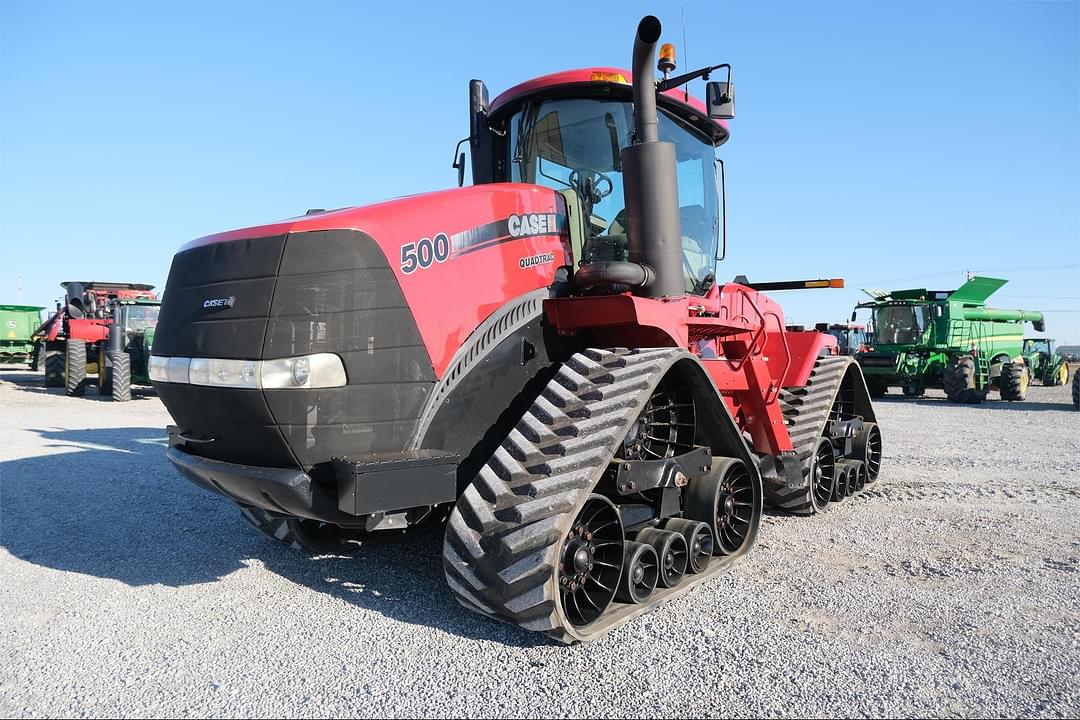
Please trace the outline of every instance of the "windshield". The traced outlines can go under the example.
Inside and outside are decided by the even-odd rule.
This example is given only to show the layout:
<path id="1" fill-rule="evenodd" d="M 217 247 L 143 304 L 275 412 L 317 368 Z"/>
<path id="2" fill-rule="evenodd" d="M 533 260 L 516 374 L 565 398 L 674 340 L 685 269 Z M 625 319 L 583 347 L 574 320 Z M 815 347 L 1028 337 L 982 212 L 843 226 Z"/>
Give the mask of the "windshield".
<path id="1" fill-rule="evenodd" d="M 873 318 L 876 342 L 883 344 L 896 344 L 915 343 L 919 342 L 926 327 L 927 307 L 920 305 L 908 305 L 888 305 L 875 309 Z"/>
<path id="2" fill-rule="evenodd" d="M 1033 340 L 1029 339 L 1024 341 L 1024 354 L 1028 354 L 1036 352 L 1050 353 L 1050 342 L 1047 340 Z"/>
<path id="3" fill-rule="evenodd" d="M 126 330 L 133 331 L 143 331 L 148 328 L 156 326 L 160 307 L 159 305 L 124 305 L 124 325 Z"/>
<path id="4" fill-rule="evenodd" d="M 545 101 L 525 107 L 511 118 L 509 150 L 513 181 L 543 185 L 557 190 L 574 189 L 589 214 L 589 237 L 578 261 L 628 259 L 620 150 L 628 146 L 633 126 L 631 104 L 624 102 L 577 98 Z M 661 110 L 659 114 L 659 139 L 675 144 L 685 284 L 687 292 L 703 294 L 713 281 L 720 218 L 713 146 Z"/>

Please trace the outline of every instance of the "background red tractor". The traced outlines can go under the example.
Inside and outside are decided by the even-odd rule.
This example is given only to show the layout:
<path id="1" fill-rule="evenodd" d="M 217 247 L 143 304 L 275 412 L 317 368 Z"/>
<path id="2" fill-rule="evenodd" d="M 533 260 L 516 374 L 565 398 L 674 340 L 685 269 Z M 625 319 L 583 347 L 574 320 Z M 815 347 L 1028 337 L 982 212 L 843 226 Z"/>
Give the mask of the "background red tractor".
<path id="1" fill-rule="evenodd" d="M 786 331 L 782 308 L 753 283 L 717 281 L 716 263 L 723 240 L 723 174 L 715 152 L 727 139 L 735 98 L 727 64 L 673 77 L 674 50 L 661 48 L 658 82 L 652 68 L 661 23 L 649 16 L 637 26 L 631 71 L 614 68 L 571 70 L 524 82 L 490 101 L 482 81 L 470 83 L 472 185 L 217 234 L 188 243 L 174 258 L 150 367 L 154 385 L 173 418 L 168 458 L 187 479 L 238 504 L 245 518 L 270 537 L 319 552 L 352 550 L 369 537 L 427 522 L 445 522 L 443 558 L 447 583 L 462 606 L 566 641 L 591 639 L 708 579 L 748 552 L 756 537 L 763 504 L 806 515 L 818 512 L 878 478 L 882 439 L 859 367 L 846 357 L 818 357 L 836 341 L 825 333 Z M 719 71 L 727 79 L 708 83 L 705 103 L 689 96 L 681 86 Z"/>
<path id="2" fill-rule="evenodd" d="M 55 313 L 36 330 L 35 360 L 44 351 L 45 363 L 45 386 L 50 387 L 65 387 L 68 395 L 84 395 L 91 374 L 97 374 L 99 391 L 103 393 L 111 392 L 107 345 L 114 316 L 119 305 L 138 303 L 151 305 L 156 323 L 157 296 L 152 292 L 154 285 L 130 283 L 85 282 L 69 281 L 61 284 L 65 291 L 63 302 L 58 302 Z"/>

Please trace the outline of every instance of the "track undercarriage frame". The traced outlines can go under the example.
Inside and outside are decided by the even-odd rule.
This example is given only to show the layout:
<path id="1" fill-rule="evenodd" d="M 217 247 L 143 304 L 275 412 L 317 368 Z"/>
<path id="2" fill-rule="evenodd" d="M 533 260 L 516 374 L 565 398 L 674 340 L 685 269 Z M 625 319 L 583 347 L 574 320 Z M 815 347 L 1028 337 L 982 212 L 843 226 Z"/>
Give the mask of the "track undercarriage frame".
<path id="1" fill-rule="evenodd" d="M 882 443 L 859 367 L 848 357 L 818 358 L 827 337 L 816 332 L 787 332 L 780 309 L 767 297 L 739 284 L 716 286 L 704 297 L 653 299 L 624 294 L 547 300 L 545 319 L 562 335 L 585 334 L 597 348 L 576 354 L 564 364 L 460 498 L 447 526 L 443 560 L 449 585 L 461 603 L 472 610 L 569 642 L 592 639 L 719 573 L 751 549 L 765 503 L 807 515 L 858 491 L 878 477 Z"/>

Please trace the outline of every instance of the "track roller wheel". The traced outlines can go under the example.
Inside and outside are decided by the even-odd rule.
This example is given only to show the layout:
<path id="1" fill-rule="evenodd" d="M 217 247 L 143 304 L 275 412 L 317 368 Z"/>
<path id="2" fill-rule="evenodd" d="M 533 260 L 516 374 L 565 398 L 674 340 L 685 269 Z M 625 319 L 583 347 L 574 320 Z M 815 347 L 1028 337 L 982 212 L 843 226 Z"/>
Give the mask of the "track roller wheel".
<path id="1" fill-rule="evenodd" d="M 706 523 L 711 529 L 714 540 L 712 552 L 720 556 L 734 555 L 754 541 L 758 530 L 762 506 L 762 495 L 760 487 L 742 461 L 736 458 L 714 458 L 713 467 L 708 474 L 697 478 L 691 482 L 684 495 L 685 518 Z"/>
<path id="2" fill-rule="evenodd" d="M 698 574 L 706 570 L 714 552 L 714 544 L 712 528 L 707 523 L 679 518 L 672 518 L 665 522 L 663 528 L 668 531 L 680 533 L 686 541 L 688 550 L 687 572 L 691 574 Z"/>
<path id="3" fill-rule="evenodd" d="M 559 588 L 563 611 L 574 626 L 585 626 L 599 618 L 614 598 L 621 580 L 624 557 L 624 536 L 620 514 L 613 503 L 602 495 L 592 494 L 585 503 L 564 540 L 559 555 Z"/>
<path id="4" fill-rule="evenodd" d="M 866 464 L 866 475 L 865 482 L 870 483 L 876 481 L 880 472 L 883 446 L 881 432 L 876 423 L 865 423 L 862 429 L 856 436 L 854 441 L 853 458 Z"/>
<path id="5" fill-rule="evenodd" d="M 852 480 L 850 472 L 850 467 L 846 461 L 841 461 L 837 463 L 835 474 L 836 480 L 831 499 L 835 502 L 841 501 L 851 494 L 849 487 Z"/>
<path id="6" fill-rule="evenodd" d="M 865 488 L 867 477 L 867 469 L 865 463 L 859 461 L 855 461 L 854 467 L 851 473 L 850 477 L 854 479 L 853 486 L 850 482 L 848 487 L 853 487 L 852 494 L 857 493 Z"/>
<path id="7" fill-rule="evenodd" d="M 835 492 L 838 481 L 838 469 L 831 442 L 826 438 L 821 438 L 817 446 L 810 472 L 811 488 L 811 498 L 813 503 L 814 511 L 819 512 L 825 509 L 830 500 L 836 499 Z"/>
<path id="8" fill-rule="evenodd" d="M 619 602 L 638 604 L 646 602 L 656 589 L 659 577 L 659 561 L 655 551 L 651 545 L 630 541 L 626 541 L 624 545 L 623 573 L 616 597 Z"/>
<path id="9" fill-rule="evenodd" d="M 686 573 L 688 562 L 688 549 L 686 541 L 681 533 L 651 528 L 647 528 L 638 532 L 635 541 L 651 545 L 657 554 L 659 561 L 659 571 L 658 585 L 667 588 L 675 587 L 682 579 Z"/>

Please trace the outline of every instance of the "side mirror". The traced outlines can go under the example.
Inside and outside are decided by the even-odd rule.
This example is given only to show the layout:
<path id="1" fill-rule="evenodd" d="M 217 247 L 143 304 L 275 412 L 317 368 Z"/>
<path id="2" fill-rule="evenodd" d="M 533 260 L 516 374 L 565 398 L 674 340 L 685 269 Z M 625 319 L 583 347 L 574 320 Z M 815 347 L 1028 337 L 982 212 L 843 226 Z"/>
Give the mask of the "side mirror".
<path id="1" fill-rule="evenodd" d="M 852 314 L 851 315 L 851 322 L 855 323 L 857 316 L 857 310 L 853 310 Z"/>
<path id="2" fill-rule="evenodd" d="M 729 120 L 735 118 L 735 88 L 732 82 L 711 81 L 706 84 L 706 102 L 709 118 Z"/>
<path id="3" fill-rule="evenodd" d="M 462 145 L 463 144 L 469 141 L 469 138 L 464 138 L 458 143 L 455 149 L 455 158 L 451 167 L 457 170 L 458 178 L 458 187 L 463 187 L 466 167 L 465 152 L 459 152 Z"/>

